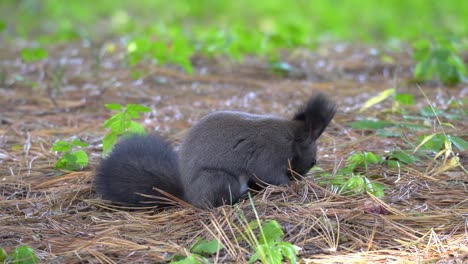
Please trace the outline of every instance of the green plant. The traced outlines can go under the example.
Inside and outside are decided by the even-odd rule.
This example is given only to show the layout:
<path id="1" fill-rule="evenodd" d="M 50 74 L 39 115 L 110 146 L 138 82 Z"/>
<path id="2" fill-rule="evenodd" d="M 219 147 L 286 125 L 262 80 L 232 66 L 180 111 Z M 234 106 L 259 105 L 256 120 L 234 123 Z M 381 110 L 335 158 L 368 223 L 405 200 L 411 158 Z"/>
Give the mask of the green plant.
<path id="1" fill-rule="evenodd" d="M 17 247 L 13 252 L 12 252 L 10 256 L 8 256 L 4 249 L 0 247 L 0 262 L 2 263 L 23 264 L 30 264 L 39 263 L 39 261 L 34 251 L 31 247 L 25 245 Z"/>
<path id="2" fill-rule="evenodd" d="M 420 41 L 414 44 L 414 58 L 417 63 L 414 72 L 414 79 L 424 81 L 439 79 L 444 84 L 449 85 L 453 85 L 467 80 L 467 70 L 463 61 L 457 53 L 460 51 L 456 41 L 449 39 L 440 39 L 437 41 L 431 42 L 427 40 Z"/>
<path id="3" fill-rule="evenodd" d="M 262 263 L 275 264 L 283 263 L 284 258 L 290 263 L 298 263 L 297 258 L 297 253 L 300 248 L 288 242 L 283 242 L 284 234 L 280 225 L 276 220 L 271 220 L 262 224 L 255 207 L 250 193 L 248 193 L 250 203 L 256 216 L 256 220 L 248 222 L 240 209 L 238 211 L 237 216 L 240 221 L 242 227 L 235 225 L 234 226 L 239 232 L 241 236 L 236 239 L 246 241 L 255 251 L 249 259 L 248 263 L 252 263 L 260 260 Z M 258 228 L 259 232 L 255 232 Z"/>
<path id="4" fill-rule="evenodd" d="M 365 192 L 368 192 L 378 197 L 382 197 L 385 195 L 384 191 L 385 187 L 382 183 L 373 182 L 367 177 L 359 172 L 358 171 L 363 169 L 366 175 L 369 171 L 369 166 L 372 165 L 383 163 L 384 159 L 381 157 L 371 152 L 357 152 L 347 158 L 346 166 L 338 170 L 334 175 L 324 172 L 318 173 L 319 179 L 319 184 L 324 185 L 330 184 L 333 191 L 342 194 L 361 194 Z"/>
<path id="5" fill-rule="evenodd" d="M 156 30 L 150 31 L 150 34 L 142 35 L 135 38 L 128 42 L 127 47 L 127 54 L 129 63 L 132 67 L 145 58 L 154 59 L 157 64 L 163 65 L 169 63 L 182 66 L 187 73 L 192 73 L 193 69 L 190 58 L 195 52 L 193 43 L 192 45 L 185 36 L 175 28 L 168 29 L 163 26 L 156 27 Z M 154 38 L 153 35 L 160 36 L 159 38 Z M 171 32 L 166 37 L 167 31 Z"/>
<path id="6" fill-rule="evenodd" d="M 43 48 L 26 48 L 21 50 L 21 55 L 22 59 L 26 62 L 34 62 L 42 60 L 48 58 L 48 51 Z"/>
<path id="7" fill-rule="evenodd" d="M 251 222 L 252 230 L 255 230 L 255 227 L 259 227 L 260 232 L 256 241 L 255 246 L 255 251 L 249 260 L 249 263 L 253 263 L 260 259 L 262 263 L 272 263 L 270 264 L 279 263 L 283 263 L 283 259 L 285 259 L 290 263 L 298 263 L 297 258 L 297 252 L 299 248 L 291 244 L 292 243 L 282 241 L 284 234 L 280 225 L 276 220 L 271 220 L 260 225 L 259 219 L 257 219 L 257 222 Z"/>
<path id="8" fill-rule="evenodd" d="M 224 248 L 224 246 L 217 240 L 208 240 L 198 239 L 192 246 L 190 250 L 192 254 L 185 256 L 177 255 L 173 257 L 173 261 L 169 262 L 172 264 L 192 264 L 209 263 L 207 258 L 205 256 L 211 255 L 215 253 Z"/>
<path id="9" fill-rule="evenodd" d="M 4 263 L 5 261 L 8 257 L 8 255 L 4 249 L 0 247 L 0 263 Z"/>
<path id="10" fill-rule="evenodd" d="M 105 107 L 110 110 L 119 111 L 104 122 L 103 127 L 110 129 L 110 132 L 104 137 L 103 142 L 103 156 L 107 155 L 111 151 L 119 136 L 125 136 L 136 133 L 139 134 L 145 134 L 146 132 L 144 127 L 140 124 L 132 120 L 140 118 L 140 113 L 143 113 L 151 111 L 151 109 L 147 107 L 141 105 L 135 104 L 129 104 L 125 106 L 125 107 L 119 104 L 106 104 Z"/>
<path id="11" fill-rule="evenodd" d="M 82 169 L 88 165 L 88 157 L 87 153 L 83 150 L 74 150 L 74 148 L 79 147 L 87 147 L 89 144 L 78 139 L 75 139 L 69 142 L 63 141 L 56 141 L 52 147 L 52 151 L 57 151 L 55 152 L 63 153 L 63 156 L 57 161 L 55 165 L 55 169 L 76 170 Z"/>

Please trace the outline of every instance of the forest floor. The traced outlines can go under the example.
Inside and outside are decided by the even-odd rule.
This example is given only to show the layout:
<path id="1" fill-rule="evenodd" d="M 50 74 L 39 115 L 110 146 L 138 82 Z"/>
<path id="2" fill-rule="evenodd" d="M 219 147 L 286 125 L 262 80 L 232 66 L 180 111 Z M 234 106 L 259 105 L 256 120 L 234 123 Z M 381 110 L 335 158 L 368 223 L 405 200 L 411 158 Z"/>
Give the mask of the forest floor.
<path id="1" fill-rule="evenodd" d="M 346 164 L 346 158 L 359 151 L 375 153 L 385 158 L 394 150 L 414 151 L 423 137 L 438 132 L 467 138 L 466 115 L 451 118 L 461 110 L 450 103 L 466 99 L 468 88 L 467 84 L 445 87 L 434 83 L 417 85 L 409 81 L 414 64 L 408 51 L 386 52 L 387 60 L 381 61 L 381 55 L 371 47 L 344 45 L 318 47 L 317 52 L 298 51 L 285 56 L 293 67 L 282 75 L 271 72 L 262 59 L 247 58 L 239 64 L 222 58 L 193 57 L 195 74 L 188 75 L 175 68 L 141 63 L 133 69 L 122 63 L 123 53 L 119 48 L 112 52 L 101 52 L 97 63 L 90 46 L 76 44 L 56 47 L 46 60 L 34 63 L 21 62 L 18 47 L 6 47 L 1 50 L 0 115 L 0 247 L 10 252 L 19 245 L 27 245 L 33 248 L 41 262 L 58 263 L 131 263 L 164 262 L 175 254 L 189 254 L 190 246 L 200 237 L 206 239 L 219 238 L 226 248 L 209 257 L 210 263 L 246 263 L 254 251 L 247 242 L 236 240 L 242 230 L 236 229 L 242 214 L 248 220 L 255 220 L 254 209 L 247 198 L 237 206 L 227 206 L 210 210 L 201 210 L 182 205 L 162 210 L 149 209 L 127 210 L 108 205 L 97 196 L 92 184 L 95 168 L 101 158 L 103 137 L 107 132 L 101 124 L 114 113 L 103 107 L 106 103 L 141 104 L 153 109 L 140 120 L 148 131 L 156 131 L 169 139 L 177 146 L 186 132 L 198 119 L 215 110 L 225 109 L 290 117 L 304 100 L 314 93 L 324 92 L 337 102 L 338 113 L 319 141 L 318 167 L 331 175 Z M 385 162 L 371 166 L 363 174 L 370 179 L 385 185 L 385 197 L 378 198 L 368 193 L 348 195 L 334 193 L 330 185 L 320 184 L 313 172 L 290 187 L 269 187 L 252 198 L 261 221 L 277 220 L 285 234 L 284 240 L 301 248 L 298 255 L 302 263 L 422 263 L 468 263 L 468 180 L 465 168 L 468 160 L 466 150 L 461 151 L 454 146 L 454 151 L 435 159 L 435 152 L 407 166 L 389 167 Z M 89 165 L 78 171 L 58 171 L 53 168 L 60 155 L 51 151 L 54 142 L 76 137 L 90 144 L 85 150 L 89 156 Z M 414 94 L 415 103 L 404 107 L 404 115 L 394 109 L 394 101 L 388 98 L 364 111 L 359 111 L 365 101 L 392 87 L 400 93 Z M 359 120 L 378 120 L 413 123 L 413 130 L 406 127 L 396 128 L 393 136 L 379 136 L 376 130 L 353 128 L 350 123 Z M 430 103 L 442 112 L 437 117 L 421 115 L 421 110 Z M 131 78 L 134 71 L 144 75 L 138 79 Z M 454 153 L 460 164 L 453 164 Z"/>

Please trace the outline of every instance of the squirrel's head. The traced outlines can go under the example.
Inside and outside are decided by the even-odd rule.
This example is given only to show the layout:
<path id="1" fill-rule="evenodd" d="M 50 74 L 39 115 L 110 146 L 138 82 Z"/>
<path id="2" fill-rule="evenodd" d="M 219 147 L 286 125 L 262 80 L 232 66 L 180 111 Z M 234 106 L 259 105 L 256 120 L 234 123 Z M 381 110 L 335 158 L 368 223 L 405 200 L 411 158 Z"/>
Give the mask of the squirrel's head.
<path id="1" fill-rule="evenodd" d="M 323 94 L 319 94 L 310 98 L 298 111 L 293 118 L 293 122 L 295 125 L 295 136 L 292 150 L 293 152 L 293 156 L 291 162 L 291 168 L 296 172 L 303 175 L 315 165 L 317 159 L 316 155 L 317 147 L 316 142 L 336 113 L 336 105 Z"/>

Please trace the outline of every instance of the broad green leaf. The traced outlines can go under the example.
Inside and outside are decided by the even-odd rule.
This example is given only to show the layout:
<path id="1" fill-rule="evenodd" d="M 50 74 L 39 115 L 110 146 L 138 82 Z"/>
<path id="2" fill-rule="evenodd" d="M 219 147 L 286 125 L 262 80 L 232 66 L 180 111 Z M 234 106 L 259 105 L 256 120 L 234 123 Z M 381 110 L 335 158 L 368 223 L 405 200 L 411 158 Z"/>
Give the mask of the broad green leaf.
<path id="1" fill-rule="evenodd" d="M 127 129 L 128 132 L 136 134 L 146 134 L 146 131 L 144 127 L 140 124 L 134 121 L 132 121 L 131 120 L 130 125 Z"/>
<path id="2" fill-rule="evenodd" d="M 7 27 L 7 25 L 5 21 L 0 21 L 0 32 L 3 32 Z"/>
<path id="3" fill-rule="evenodd" d="M 205 259 L 200 256 L 199 256 L 195 254 L 192 254 L 183 259 L 178 261 L 173 261 L 169 263 L 173 264 L 201 264 L 208 263 L 208 260 Z M 198 259 L 202 259 L 203 261 L 203 262 L 198 260 Z"/>
<path id="4" fill-rule="evenodd" d="M 376 136 L 383 137 L 401 137 L 401 132 L 397 131 L 395 131 L 392 129 L 387 129 L 383 128 L 385 129 L 377 129 L 376 132 Z"/>
<path id="5" fill-rule="evenodd" d="M 47 58 L 48 56 L 48 51 L 42 48 L 26 48 L 21 51 L 21 53 L 22 59 L 26 62 L 33 62 L 42 60 Z"/>
<path id="6" fill-rule="evenodd" d="M 458 55 L 454 54 L 452 54 L 450 58 L 450 60 L 451 64 L 455 67 L 460 75 L 465 76 L 467 75 L 467 70 L 464 62 Z"/>
<path id="7" fill-rule="evenodd" d="M 431 43 L 427 40 L 421 40 L 413 44 L 414 51 L 413 56 L 415 60 L 419 62 L 420 61 L 426 58 L 430 53 Z"/>
<path id="8" fill-rule="evenodd" d="M 63 141 L 57 141 L 52 147 L 52 151 L 63 152 L 67 152 L 71 151 L 72 147 L 70 143 Z"/>
<path id="9" fill-rule="evenodd" d="M 27 246 L 21 246 L 17 248 L 16 248 L 11 255 L 12 261 L 13 259 L 12 263 L 19 264 L 31 264 L 38 263 L 39 261 L 34 251 L 31 247 Z"/>
<path id="10" fill-rule="evenodd" d="M 362 121 L 357 121 L 350 123 L 350 126 L 355 129 L 364 129 L 362 130 L 369 129 L 380 129 L 386 127 L 393 126 L 394 124 L 393 122 L 377 120 L 378 121 L 370 120 L 360 120 Z"/>
<path id="11" fill-rule="evenodd" d="M 151 108 L 142 105 L 136 104 L 128 104 L 126 108 L 127 112 L 134 112 L 138 113 L 143 112 L 150 112 L 151 110 Z"/>
<path id="12" fill-rule="evenodd" d="M 406 164 L 412 164 L 418 160 L 417 156 L 411 155 L 403 151 L 393 151 L 389 157 L 391 159 L 395 159 L 402 162 Z"/>
<path id="13" fill-rule="evenodd" d="M 267 260 L 262 263 L 281 264 L 282 264 L 283 256 L 280 248 L 276 247 L 270 247 L 270 249 L 266 252 L 267 254 Z"/>
<path id="14" fill-rule="evenodd" d="M 379 156 L 375 154 L 372 152 L 364 152 L 365 162 L 367 164 L 375 164 L 383 162 L 383 159 Z"/>
<path id="15" fill-rule="evenodd" d="M 419 80 L 426 80 L 431 78 L 434 73 L 433 74 L 434 71 L 432 65 L 431 59 L 429 58 L 426 59 L 420 62 L 416 65 L 414 73 L 414 77 Z"/>
<path id="16" fill-rule="evenodd" d="M 424 130 L 428 128 L 428 126 L 422 124 L 412 123 L 398 123 L 398 127 L 410 130 L 411 131 L 417 131 Z"/>
<path id="17" fill-rule="evenodd" d="M 89 145 L 89 144 L 78 139 L 74 139 L 71 143 L 73 146 L 82 147 L 88 147 Z"/>
<path id="18" fill-rule="evenodd" d="M 259 258 L 259 254 L 257 250 L 249 259 L 248 262 L 250 264 L 256 262 Z"/>
<path id="19" fill-rule="evenodd" d="M 261 229 L 262 229 L 264 237 L 261 235 L 259 235 L 259 243 L 262 244 L 273 244 L 276 242 L 280 241 L 284 235 L 284 234 L 281 227 L 277 221 L 275 220 L 271 220 L 263 224 Z"/>
<path id="20" fill-rule="evenodd" d="M 79 150 L 72 153 L 72 154 L 76 159 L 75 163 L 80 166 L 82 167 L 86 167 L 88 164 L 88 157 L 87 153 L 83 150 Z"/>
<path id="21" fill-rule="evenodd" d="M 113 110 L 118 111 L 123 109 L 123 106 L 119 104 L 111 103 L 113 104 L 105 104 L 105 107 L 110 110 Z"/>
<path id="22" fill-rule="evenodd" d="M 396 101 L 402 104 L 407 105 L 414 105 L 414 96 L 412 94 L 404 93 L 397 93 L 394 98 Z"/>
<path id="23" fill-rule="evenodd" d="M 109 133 L 103 138 L 103 155 L 104 157 L 108 155 L 111 151 L 113 147 L 117 140 L 118 135 L 115 133 L 111 133 L 113 132 Z"/>
<path id="24" fill-rule="evenodd" d="M 395 94 L 395 90 L 396 89 L 392 88 L 383 91 L 376 96 L 373 97 L 366 101 L 360 109 L 360 112 L 362 112 L 375 105 L 392 96 Z"/>
<path id="25" fill-rule="evenodd" d="M 0 263 L 4 263 L 5 261 L 8 257 L 8 255 L 4 249 L 0 247 Z"/>
<path id="26" fill-rule="evenodd" d="M 384 197 L 385 195 L 385 191 L 384 193 L 385 187 L 386 186 L 380 183 L 372 182 L 374 183 L 370 183 L 370 185 L 369 192 L 373 194 L 374 196 L 379 197 Z"/>
<path id="27" fill-rule="evenodd" d="M 361 193 L 365 191 L 366 185 L 365 181 L 363 177 L 358 175 L 353 175 L 347 180 L 344 186 L 345 190 L 352 191 L 356 193 Z"/>
<path id="28" fill-rule="evenodd" d="M 199 240 L 192 246 L 191 251 L 192 252 L 198 254 L 213 254 L 220 250 L 224 248 L 224 247 L 219 241 L 214 239 L 214 240 L 207 241 L 209 240 Z"/>
<path id="29" fill-rule="evenodd" d="M 279 242 L 277 246 L 281 251 L 282 255 L 287 259 L 289 263 L 293 264 L 298 263 L 297 258 L 297 247 L 287 242 Z"/>
<path id="30" fill-rule="evenodd" d="M 468 142 L 461 138 L 456 136 L 448 135 L 447 136 L 450 141 L 454 145 L 461 151 L 466 151 L 464 150 L 468 149 Z"/>
<path id="31" fill-rule="evenodd" d="M 421 142 L 415 149 L 413 152 L 414 153 L 422 146 L 424 145 L 436 136 L 438 134 L 430 134 L 432 135 L 425 136 Z"/>
<path id="32" fill-rule="evenodd" d="M 125 117 L 123 112 L 121 112 L 115 114 L 105 121 L 103 125 L 103 128 L 110 128 L 111 130 L 117 126 L 121 126 L 122 123 L 122 119 L 123 121 Z"/>

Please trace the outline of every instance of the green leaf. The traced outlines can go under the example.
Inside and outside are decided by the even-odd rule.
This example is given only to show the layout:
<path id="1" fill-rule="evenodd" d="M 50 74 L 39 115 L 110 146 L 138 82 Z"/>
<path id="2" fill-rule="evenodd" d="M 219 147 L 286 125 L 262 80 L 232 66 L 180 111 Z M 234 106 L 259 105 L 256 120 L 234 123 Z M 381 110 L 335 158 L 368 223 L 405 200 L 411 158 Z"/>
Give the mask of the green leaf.
<path id="1" fill-rule="evenodd" d="M 104 157 L 108 155 L 111 151 L 113 147 L 117 140 L 118 135 L 116 134 L 118 133 L 111 133 L 113 132 L 109 133 L 103 138 L 103 155 Z"/>
<path id="2" fill-rule="evenodd" d="M 34 251 L 31 247 L 27 246 L 20 246 L 14 250 L 11 256 L 11 257 L 13 261 L 12 262 L 16 264 L 31 264 L 38 263 L 39 261 Z"/>
<path id="3" fill-rule="evenodd" d="M 21 53 L 22 59 L 26 62 L 33 62 L 42 60 L 47 58 L 48 56 L 48 51 L 42 48 L 26 48 L 21 51 Z"/>
<path id="4" fill-rule="evenodd" d="M 130 117 L 122 112 L 121 112 L 114 115 L 105 121 L 103 125 L 104 128 L 108 128 L 113 132 L 119 134 L 124 132 L 126 125 L 126 124 L 130 122 Z"/>
<path id="5" fill-rule="evenodd" d="M 150 112 L 151 110 L 151 108 L 142 105 L 136 104 L 128 104 L 126 108 L 126 111 L 129 112 L 142 113 L 146 112 Z"/>
<path id="6" fill-rule="evenodd" d="M 430 41 L 426 40 L 421 40 L 413 44 L 414 51 L 413 56 L 415 60 L 419 62 L 428 57 L 430 53 L 431 44 Z"/>
<path id="7" fill-rule="evenodd" d="M 113 104 L 105 104 L 105 107 L 110 110 L 113 110 L 118 111 L 123 109 L 123 106 L 119 104 L 111 103 Z"/>
<path id="8" fill-rule="evenodd" d="M 140 124 L 134 121 L 132 121 L 131 120 L 130 125 L 127 129 L 127 131 L 133 134 L 146 134 L 146 131 L 144 127 Z"/>
<path id="9" fill-rule="evenodd" d="M 183 259 L 178 261 L 173 261 L 169 263 L 173 264 L 196 264 L 209 263 L 207 262 L 209 261 L 204 258 L 195 254 L 192 254 Z M 200 258 L 201 260 L 202 258 L 203 262 L 199 261 Z"/>
<path id="10" fill-rule="evenodd" d="M 383 159 L 379 156 L 375 154 L 372 152 L 364 152 L 364 154 L 365 160 L 364 158 L 365 163 L 370 165 L 373 164 L 377 164 L 383 162 Z"/>
<path id="11" fill-rule="evenodd" d="M 424 146 L 427 149 L 438 152 L 442 147 L 444 143 L 445 139 L 445 137 L 443 138 L 439 137 L 442 135 L 437 134 L 433 134 L 426 136 L 424 136 L 419 144 L 415 149 L 414 152 L 415 152 L 420 148 Z"/>
<path id="12" fill-rule="evenodd" d="M 411 131 L 417 131 L 424 130 L 428 128 L 428 126 L 422 124 L 412 123 L 398 123 L 398 127 L 410 130 Z"/>
<path id="13" fill-rule="evenodd" d="M 384 193 L 385 187 L 386 186 L 380 183 L 377 183 L 373 182 L 368 185 L 369 190 L 367 190 L 375 196 L 378 197 L 384 197 L 385 195 L 385 191 Z"/>
<path id="14" fill-rule="evenodd" d="M 297 247 L 287 242 L 279 242 L 277 246 L 281 251 L 282 255 L 292 264 L 298 263 L 297 258 Z"/>
<path id="15" fill-rule="evenodd" d="M 63 152 L 67 152 L 71 151 L 72 147 L 70 143 L 63 141 L 56 141 L 52 147 L 52 151 Z"/>
<path id="16" fill-rule="evenodd" d="M 468 142 L 459 137 L 450 135 L 447 135 L 447 136 L 450 141 L 454 145 L 461 151 L 465 151 L 468 147 Z"/>
<path id="17" fill-rule="evenodd" d="M 72 155 L 76 157 L 75 164 L 76 164 L 82 167 L 86 167 L 88 164 L 88 157 L 87 153 L 83 150 L 79 150 L 72 153 Z"/>
<path id="18" fill-rule="evenodd" d="M 412 164 L 418 160 L 417 156 L 411 155 L 403 151 L 393 151 L 389 157 L 390 160 L 397 160 L 402 162 L 406 164 Z"/>
<path id="19" fill-rule="evenodd" d="M 248 262 L 250 264 L 256 262 L 259 258 L 259 254 L 257 250 L 249 259 Z"/>
<path id="20" fill-rule="evenodd" d="M 360 112 L 362 112 L 375 105 L 390 97 L 395 94 L 395 90 L 396 89 L 392 88 L 382 91 L 382 92 L 366 101 L 360 109 Z"/>
<path id="21" fill-rule="evenodd" d="M 414 96 L 412 94 L 404 93 L 397 93 L 394 98 L 396 101 L 402 104 L 407 105 L 414 105 L 415 101 L 414 100 Z"/>
<path id="22" fill-rule="evenodd" d="M 259 243 L 262 244 L 273 244 L 281 240 L 284 235 L 284 234 L 281 227 L 277 221 L 275 220 L 271 220 L 262 225 L 262 229 L 264 237 L 261 234 L 259 237 Z"/>
<path id="23" fill-rule="evenodd" d="M 0 263 L 4 263 L 5 261 L 8 257 L 8 255 L 4 249 L 0 247 Z"/>
<path id="24" fill-rule="evenodd" d="M 71 145 L 79 147 L 88 147 L 89 145 L 89 144 L 78 139 L 74 139 L 71 143 Z"/>
<path id="25" fill-rule="evenodd" d="M 350 126 L 355 129 L 360 129 L 364 130 L 373 129 L 380 129 L 386 127 L 393 126 L 394 124 L 393 122 L 377 120 L 378 121 L 370 120 L 360 120 L 362 121 L 358 121 L 352 122 L 351 121 Z"/>
<path id="26" fill-rule="evenodd" d="M 385 129 L 377 129 L 376 132 L 376 136 L 381 137 L 401 137 L 401 132 L 392 130 L 393 129 L 387 129 L 383 128 Z"/>
<path id="27" fill-rule="evenodd" d="M 435 108 L 433 108 L 430 106 L 426 106 L 422 108 L 421 107 L 420 113 L 422 116 L 427 117 L 434 117 L 443 113 L 443 111 Z"/>
<path id="28" fill-rule="evenodd" d="M 217 240 L 209 240 L 211 241 L 205 240 L 199 240 L 191 247 L 191 252 L 202 255 L 205 254 L 213 254 L 220 250 L 224 248 L 224 246 Z"/>
<path id="29" fill-rule="evenodd" d="M 0 32 L 2 32 L 6 30 L 7 26 L 6 22 L 4 21 L 0 21 Z"/>
<path id="30" fill-rule="evenodd" d="M 364 179 L 362 176 L 358 175 L 353 175 L 347 180 L 343 187 L 344 190 L 351 191 L 355 193 L 363 193 L 366 188 L 366 184 Z"/>
<path id="31" fill-rule="evenodd" d="M 282 264 L 283 256 L 281 251 L 280 248 L 276 247 L 270 247 L 268 251 L 266 251 L 267 255 L 267 259 L 261 262 L 265 263 L 278 264 Z"/>

